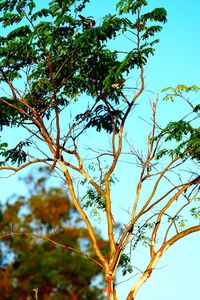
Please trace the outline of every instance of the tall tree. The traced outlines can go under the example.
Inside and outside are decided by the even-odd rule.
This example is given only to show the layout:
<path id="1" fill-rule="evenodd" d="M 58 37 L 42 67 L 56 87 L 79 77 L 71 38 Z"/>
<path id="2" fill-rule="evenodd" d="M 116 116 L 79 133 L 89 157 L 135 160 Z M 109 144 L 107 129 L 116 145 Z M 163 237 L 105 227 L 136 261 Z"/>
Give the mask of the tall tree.
<path id="1" fill-rule="evenodd" d="M 159 41 L 154 36 L 162 29 L 161 24 L 166 22 L 166 12 L 164 8 L 158 8 L 148 11 L 147 0 L 122 0 L 118 2 L 116 14 L 105 16 L 100 24 L 92 17 L 87 15 L 87 5 L 90 0 L 74 1 L 51 0 L 46 8 L 38 9 L 34 0 L 0 1 L 1 25 L 6 28 L 6 34 L 0 38 L 1 59 L 0 64 L 1 84 L 4 91 L 0 99 L 1 112 L 0 123 L 2 131 L 8 127 L 17 127 L 20 139 L 16 146 L 9 146 L 7 141 L 1 140 L 1 171 L 17 172 L 33 164 L 42 163 L 48 165 L 51 172 L 61 177 L 68 188 L 72 200 L 86 226 L 95 252 L 98 258 L 98 263 L 104 271 L 107 288 L 107 296 L 109 300 L 117 299 L 115 284 L 116 270 L 122 265 L 124 274 L 131 271 L 130 258 L 126 251 L 129 246 L 132 252 L 141 240 L 148 245 L 150 251 L 149 261 L 127 295 L 127 300 L 134 299 L 140 287 L 150 276 L 160 258 L 167 248 L 186 235 L 200 230 L 200 225 L 191 221 L 193 215 L 198 221 L 199 212 L 197 191 L 200 178 L 195 170 L 199 160 L 200 143 L 199 132 L 196 121 L 199 116 L 199 105 L 192 104 L 188 97 L 189 92 L 198 92 L 199 88 L 195 86 L 187 87 L 183 85 L 166 90 L 166 100 L 180 98 L 189 104 L 186 115 L 164 126 L 159 125 L 157 121 L 157 95 L 151 102 L 152 113 L 146 150 L 139 150 L 127 140 L 125 130 L 133 131 L 127 125 L 133 118 L 135 109 L 145 92 L 145 66 L 150 55 L 154 54 L 154 45 Z M 112 193 L 113 181 L 123 189 L 116 181 L 115 176 L 126 144 L 128 144 L 139 168 L 135 170 L 136 187 L 134 201 L 130 200 L 126 207 L 128 219 L 122 221 L 121 228 L 117 232 L 113 210 L 117 202 Z M 95 216 L 99 213 L 106 218 L 109 246 L 106 253 L 100 247 L 94 228 L 90 212 Z M 130 43 L 123 49 L 115 49 L 115 40 L 120 39 L 120 46 L 124 45 L 122 37 L 128 35 Z M 192 214 L 186 227 L 182 216 L 184 211 L 188 211 Z M 142 133 L 135 124 L 134 131 Z M 148 106 L 145 102 L 143 110 Z"/>
<path id="2" fill-rule="evenodd" d="M 0 288 L 1 292 L 0 299 L 33 299 L 37 291 L 38 299 L 44 299 L 48 300 L 57 299 L 70 299 L 74 300 L 81 299 L 105 299 L 102 291 L 104 287 L 102 284 L 102 269 L 95 263 L 96 257 L 91 246 L 88 234 L 65 191 L 60 188 L 47 187 L 48 178 L 45 173 L 41 179 L 41 169 L 39 175 L 40 176 L 38 181 L 36 174 L 29 176 L 27 181 L 31 194 L 25 197 L 16 195 L 16 199 L 11 199 L 1 208 L 1 221 L 0 228 L 1 232 L 7 232 L 8 236 L 1 244 L 1 249 Z M 102 249 L 107 245 L 99 236 L 98 241 Z M 95 287 L 94 282 L 99 283 L 99 288 Z M 15 238 L 9 236 L 16 233 Z M 83 252 L 88 254 L 83 256 Z M 30 190 L 30 181 L 32 186 Z"/>

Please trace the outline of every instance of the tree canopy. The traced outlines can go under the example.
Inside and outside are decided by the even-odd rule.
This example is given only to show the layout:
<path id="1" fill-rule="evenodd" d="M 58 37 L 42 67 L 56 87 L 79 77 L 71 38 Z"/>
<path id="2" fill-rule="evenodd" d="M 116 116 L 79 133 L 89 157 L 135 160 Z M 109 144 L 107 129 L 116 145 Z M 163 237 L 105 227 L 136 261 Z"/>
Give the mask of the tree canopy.
<path id="1" fill-rule="evenodd" d="M 174 121 L 169 114 L 167 122 L 158 122 L 158 95 L 146 91 L 145 69 L 150 57 L 154 54 L 156 45 L 159 41 L 157 37 L 167 19 L 166 9 L 158 7 L 150 10 L 146 0 L 121 0 L 116 4 L 116 14 L 109 14 L 98 20 L 87 14 L 87 6 L 93 1 L 87 0 L 77 1 L 52 0 L 39 9 L 37 1 L 30 0 L 0 1 L 0 26 L 5 29 L 0 38 L 0 83 L 1 87 L 0 104 L 1 113 L 0 118 L 1 140 L 0 139 L 1 172 L 7 176 L 38 163 L 47 165 L 51 174 L 63 180 L 74 206 L 86 227 L 97 258 L 96 263 L 102 268 L 107 286 L 107 300 L 117 300 L 116 273 L 121 265 L 124 275 L 133 271 L 131 265 L 131 255 L 141 241 L 148 249 L 148 263 L 141 271 L 126 298 L 128 300 L 134 299 L 141 285 L 149 278 L 157 263 L 167 249 L 183 237 L 200 230 L 199 219 L 198 189 L 200 180 L 198 173 L 200 148 L 200 133 L 198 124 L 200 107 L 190 96 L 199 92 L 199 87 L 193 85 L 188 87 L 182 84 L 164 89 L 162 94 L 166 102 L 173 102 L 184 108 L 182 114 L 178 111 Z M 131 155 L 127 161 L 135 166 L 132 170 L 124 164 L 122 172 L 130 183 L 131 198 L 123 202 L 123 209 L 126 213 L 126 219 L 114 221 L 118 218 L 113 212 L 119 200 L 113 193 L 113 187 L 124 188 L 121 179 L 117 175 L 124 154 Z M 94 218 L 105 219 L 108 242 L 106 251 L 102 248 L 94 229 Z M 145 120 L 146 132 L 137 123 L 137 111 L 138 105 L 141 110 L 142 117 L 145 112 L 149 111 L 149 120 Z M 8 136 L 9 128 L 18 133 L 18 142 L 13 145 Z M 138 135 L 144 135 L 143 146 L 139 150 Z M 38 214 L 44 202 L 34 199 L 34 205 L 38 205 Z M 39 216 L 52 222 L 48 214 Z M 150 110 L 146 109 L 148 105 L 144 98 L 150 102 Z M 128 137 L 132 135 L 134 144 Z"/>

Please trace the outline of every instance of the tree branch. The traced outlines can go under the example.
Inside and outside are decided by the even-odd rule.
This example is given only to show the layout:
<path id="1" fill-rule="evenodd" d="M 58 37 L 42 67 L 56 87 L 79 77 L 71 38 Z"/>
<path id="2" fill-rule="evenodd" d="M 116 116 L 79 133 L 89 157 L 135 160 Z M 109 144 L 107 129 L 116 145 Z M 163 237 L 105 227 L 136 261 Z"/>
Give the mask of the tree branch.
<path id="1" fill-rule="evenodd" d="M 82 255 L 87 258 L 91 260 L 101 268 L 103 268 L 103 265 L 99 262 L 93 258 L 91 257 L 87 254 L 75 248 L 59 243 L 55 241 L 47 236 L 45 236 L 37 234 L 30 233 L 24 232 L 11 232 L 13 233 L 8 233 L 0 234 L 0 239 L 16 236 L 27 237 L 32 237 L 42 239 L 47 241 L 55 245 L 65 249 L 70 250 L 81 255 Z"/>

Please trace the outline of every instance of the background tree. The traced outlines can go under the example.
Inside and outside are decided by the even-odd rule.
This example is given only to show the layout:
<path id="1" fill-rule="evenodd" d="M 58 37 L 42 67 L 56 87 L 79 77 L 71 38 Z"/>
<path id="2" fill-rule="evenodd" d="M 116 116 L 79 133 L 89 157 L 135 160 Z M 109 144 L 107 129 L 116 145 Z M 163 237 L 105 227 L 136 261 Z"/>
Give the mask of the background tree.
<path id="1" fill-rule="evenodd" d="M 36 174 L 29 176 L 27 182 L 29 186 L 30 194 L 26 197 L 23 196 L 8 200 L 1 210 L 1 232 L 7 232 L 7 237 L 1 245 L 1 263 L 0 284 L 1 294 L 0 299 L 34 299 L 34 289 L 38 287 L 38 299 L 104 299 L 101 268 L 95 262 L 96 257 L 91 246 L 87 231 L 81 224 L 82 223 L 77 212 L 74 208 L 65 191 L 60 188 L 48 187 L 46 174 L 38 180 Z M 98 241 L 104 249 L 107 243 L 99 237 Z M 95 287 L 94 282 L 98 282 L 99 288 Z M 13 234 L 17 234 L 16 238 L 10 237 Z M 86 252 L 85 256 L 81 255 L 82 251 Z M 23 231 L 25 236 L 21 237 Z M 41 169 L 39 175 L 42 176 Z"/>
<path id="2" fill-rule="evenodd" d="M 130 253 L 142 242 L 148 246 L 147 263 L 143 268 L 128 294 L 126 300 L 134 299 L 140 287 L 150 276 L 160 258 L 169 247 L 183 237 L 200 229 L 198 222 L 199 211 L 198 202 L 198 186 L 200 179 L 197 171 L 199 160 L 199 129 L 197 125 L 199 106 L 188 99 L 188 93 L 200 91 L 198 87 L 194 86 L 187 87 L 183 85 L 166 90 L 166 100 L 180 98 L 185 109 L 182 116 L 178 115 L 176 120 L 169 119 L 169 124 L 160 124 L 157 120 L 157 108 L 158 96 L 151 97 L 151 115 L 146 127 L 148 132 L 146 147 L 139 150 L 137 140 L 135 146 L 127 139 L 126 130 L 135 138 L 137 133 L 146 135 L 138 125 L 135 112 L 137 106 L 146 94 L 144 72 L 149 56 L 154 53 L 154 46 L 158 41 L 154 36 L 163 28 L 159 25 L 166 22 L 166 11 L 162 8 L 156 8 L 147 12 L 147 0 L 120 0 L 117 5 L 117 15 L 106 15 L 99 25 L 92 17 L 87 15 L 87 0 L 79 1 L 64 1 L 52 0 L 45 8 L 38 10 L 33 0 L 24 1 L 0 1 L 1 23 L 8 31 L 0 40 L 1 59 L 0 63 L 1 81 L 3 92 L 0 101 L 2 113 L 0 119 L 1 129 L 16 126 L 22 139 L 12 148 L 3 139 L 1 143 L 1 170 L 17 172 L 33 164 L 40 163 L 47 164 L 51 172 L 62 178 L 68 189 L 72 200 L 87 228 L 95 252 L 98 258 L 97 264 L 104 270 L 108 300 L 117 299 L 115 284 L 116 272 L 119 266 L 123 266 L 123 273 L 132 272 Z M 130 181 L 130 187 L 133 191 L 131 198 L 127 203 L 125 220 L 120 218 L 120 227 L 116 225 L 114 210 L 118 200 L 113 194 L 112 183 L 116 182 L 114 172 L 117 174 L 121 156 L 129 147 L 138 168 L 134 169 L 134 179 Z M 94 223 L 89 212 L 98 218 L 98 213 L 106 220 L 109 245 L 106 252 L 102 250 L 94 230 Z M 115 49 L 115 41 L 120 38 L 120 45 L 124 45 L 121 39 L 128 33 L 130 42 L 125 49 Z M 143 114 L 148 104 L 144 102 L 141 110 Z M 133 173 L 129 167 L 123 174 Z M 117 185 L 122 190 L 121 179 Z M 90 137 L 96 137 L 95 142 Z"/>

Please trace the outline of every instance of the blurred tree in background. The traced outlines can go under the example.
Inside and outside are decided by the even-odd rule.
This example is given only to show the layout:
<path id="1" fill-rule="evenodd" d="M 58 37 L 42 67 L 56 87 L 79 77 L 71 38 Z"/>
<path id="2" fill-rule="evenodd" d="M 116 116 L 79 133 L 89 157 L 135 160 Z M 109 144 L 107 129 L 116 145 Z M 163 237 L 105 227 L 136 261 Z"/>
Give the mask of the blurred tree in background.
<path id="1" fill-rule="evenodd" d="M 1 221 L 0 226 L 0 230 L 9 234 L 20 232 L 24 232 L 26 236 L 17 236 L 14 238 L 10 237 L 1 242 L 0 287 L 0 300 L 29 299 L 34 299 L 34 290 L 37 286 L 39 299 L 47 300 L 78 299 L 104 299 L 102 292 L 103 288 L 101 274 L 101 268 L 87 257 L 85 257 L 87 252 L 95 261 L 95 255 L 92 249 L 86 228 L 85 230 L 79 216 L 66 193 L 62 188 L 48 187 L 46 173 L 43 177 L 37 180 L 31 175 L 27 179 L 28 186 L 31 187 L 28 198 L 23 196 L 12 198 L 6 202 L 5 206 L 1 206 L 0 217 Z M 105 242 L 99 236 L 99 241 L 104 248 Z M 44 238 L 48 235 L 48 241 Z M 95 286 L 92 284 L 95 279 Z M 51 238 L 54 243 L 49 241 Z M 80 255 L 83 250 L 84 254 Z M 36 238 L 40 235 L 40 239 Z"/>

